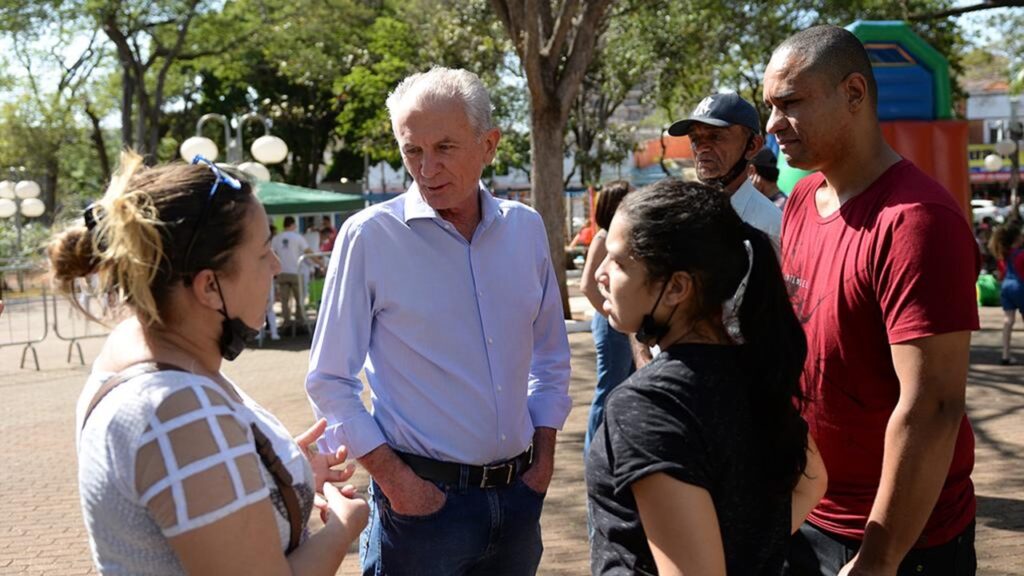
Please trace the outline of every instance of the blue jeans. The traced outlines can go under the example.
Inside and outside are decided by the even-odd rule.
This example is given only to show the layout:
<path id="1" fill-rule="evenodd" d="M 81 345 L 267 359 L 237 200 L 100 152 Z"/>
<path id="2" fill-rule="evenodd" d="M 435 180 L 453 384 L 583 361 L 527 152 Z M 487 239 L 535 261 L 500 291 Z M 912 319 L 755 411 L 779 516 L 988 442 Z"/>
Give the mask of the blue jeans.
<path id="1" fill-rule="evenodd" d="M 436 484 L 445 494 L 447 500 L 437 512 L 421 517 L 404 516 L 393 511 L 387 498 L 374 481 L 369 489 L 370 521 L 360 537 L 360 556 L 363 576 L 445 575 L 530 576 L 536 574 L 543 550 L 539 521 L 545 496 L 535 492 L 518 479 L 510 487 L 482 489 L 476 486 Z"/>
<path id="2" fill-rule="evenodd" d="M 597 383 L 589 415 L 587 432 L 585 438 L 585 455 L 588 451 L 590 441 L 602 421 L 605 402 L 608 394 L 619 384 L 631 375 L 634 370 L 634 366 L 629 336 L 615 330 L 604 316 L 595 312 L 591 327 L 596 350 Z"/>

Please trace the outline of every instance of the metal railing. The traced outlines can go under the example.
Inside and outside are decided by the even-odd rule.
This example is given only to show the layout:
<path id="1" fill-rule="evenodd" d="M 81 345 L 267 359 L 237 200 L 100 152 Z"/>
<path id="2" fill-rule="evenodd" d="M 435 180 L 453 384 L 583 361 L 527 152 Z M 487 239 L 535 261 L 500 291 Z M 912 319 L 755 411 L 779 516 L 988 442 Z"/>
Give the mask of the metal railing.
<path id="1" fill-rule="evenodd" d="M 23 265 L 0 266 L 0 285 L 6 280 L 6 274 L 11 273 L 19 278 L 19 292 L 0 293 L 5 307 L 0 320 L 0 347 L 23 346 L 20 367 L 24 369 L 27 354 L 31 351 L 36 370 L 40 370 L 38 355 L 35 345 L 40 343 L 47 337 L 49 328 L 49 317 L 47 305 L 48 287 L 43 274 L 35 267 Z"/>
<path id="2" fill-rule="evenodd" d="M 105 326 L 89 317 L 98 318 L 107 317 L 109 305 L 106 296 L 97 294 L 95 287 L 83 278 L 76 288 L 77 307 L 66 299 L 57 295 L 52 295 L 53 327 L 54 334 L 57 338 L 68 342 L 67 363 L 71 363 L 73 351 L 77 350 L 80 364 L 85 365 L 83 352 L 80 341 L 88 339 L 103 338 L 109 335 L 109 329 Z M 65 308 L 62 313 L 58 308 Z M 89 312 L 87 316 L 83 311 Z"/>

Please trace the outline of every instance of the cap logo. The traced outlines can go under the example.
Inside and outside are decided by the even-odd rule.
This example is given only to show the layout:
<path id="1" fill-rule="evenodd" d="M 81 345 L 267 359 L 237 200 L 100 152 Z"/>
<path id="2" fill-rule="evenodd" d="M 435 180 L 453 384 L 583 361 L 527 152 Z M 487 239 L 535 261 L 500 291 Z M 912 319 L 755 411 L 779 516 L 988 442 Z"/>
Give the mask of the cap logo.
<path id="1" fill-rule="evenodd" d="M 709 96 L 704 99 L 699 103 L 697 107 L 693 112 L 692 117 L 702 117 L 706 116 L 710 113 L 712 105 L 714 101 L 713 97 Z"/>

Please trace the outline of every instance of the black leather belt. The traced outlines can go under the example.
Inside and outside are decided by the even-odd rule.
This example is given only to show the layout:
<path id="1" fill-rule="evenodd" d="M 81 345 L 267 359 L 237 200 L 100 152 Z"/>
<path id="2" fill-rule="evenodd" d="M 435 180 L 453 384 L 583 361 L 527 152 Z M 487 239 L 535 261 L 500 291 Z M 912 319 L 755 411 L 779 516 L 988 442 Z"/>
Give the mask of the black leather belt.
<path id="1" fill-rule="evenodd" d="M 396 451 L 397 455 L 421 478 L 452 485 L 460 485 L 464 477 L 467 485 L 485 488 L 495 488 L 509 486 L 531 466 L 533 458 L 533 445 L 521 454 L 505 462 L 484 466 L 478 466 L 440 461 L 416 455 Z"/>

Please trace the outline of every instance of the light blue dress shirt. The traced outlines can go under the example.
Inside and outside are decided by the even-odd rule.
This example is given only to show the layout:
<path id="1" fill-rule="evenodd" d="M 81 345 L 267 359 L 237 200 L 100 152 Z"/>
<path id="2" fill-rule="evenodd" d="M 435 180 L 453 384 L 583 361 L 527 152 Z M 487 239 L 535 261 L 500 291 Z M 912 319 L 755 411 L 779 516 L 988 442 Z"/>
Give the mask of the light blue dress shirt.
<path id="1" fill-rule="evenodd" d="M 423 200 L 415 184 L 403 195 L 350 217 L 339 232 L 327 272 L 320 313 L 313 339 L 306 388 L 316 414 L 329 420 L 322 447 L 333 450 L 344 443 L 356 459 L 385 443 L 394 449 L 445 461 L 482 465 L 512 458 L 529 447 L 535 427 L 562 428 L 572 405 L 568 393 L 570 358 L 560 294 L 551 262 L 543 221 L 535 211 L 517 202 L 496 199 L 480 186 L 481 219 L 470 243 Z M 372 416 L 359 397 L 364 385 L 356 376 L 363 368 L 371 391 Z"/>
<path id="2" fill-rule="evenodd" d="M 730 202 L 736 212 L 743 221 L 760 230 L 769 236 L 778 256 L 781 245 L 780 239 L 781 231 L 782 211 L 770 200 L 754 187 L 750 180 L 746 179 L 731 197 Z"/>

